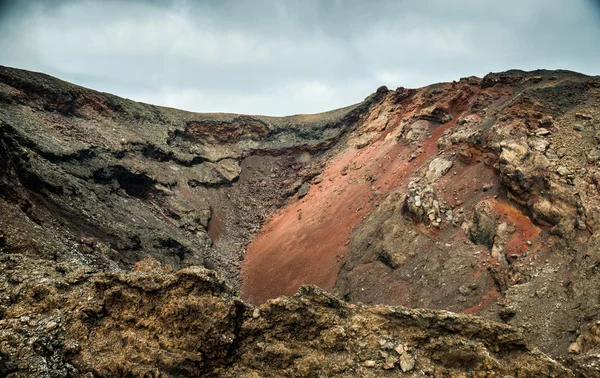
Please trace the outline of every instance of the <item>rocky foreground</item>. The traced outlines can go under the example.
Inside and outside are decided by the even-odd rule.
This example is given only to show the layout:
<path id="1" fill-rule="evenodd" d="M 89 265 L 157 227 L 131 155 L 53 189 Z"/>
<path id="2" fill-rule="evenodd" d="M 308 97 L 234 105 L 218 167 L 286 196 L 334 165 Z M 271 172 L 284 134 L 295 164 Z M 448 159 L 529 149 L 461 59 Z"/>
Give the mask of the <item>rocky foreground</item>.
<path id="1" fill-rule="evenodd" d="M 565 71 L 507 72 L 415 89 L 379 89 L 362 103 L 327 113 L 276 118 L 227 114 L 198 114 L 139 103 L 73 85 L 42 74 L 0 66 L 0 377 L 219 376 L 333 376 L 600 377 L 600 256 L 599 227 L 600 79 Z"/>
<path id="2" fill-rule="evenodd" d="M 173 272 L 153 259 L 147 259 L 135 265 L 131 273 L 92 273 L 89 268 L 81 265 L 29 259 L 21 255 L 0 256 L 0 286 L 3 290 L 0 326 L 0 375 L 14 377 L 46 376 L 51 377 L 151 377 L 155 376 L 300 377 L 334 376 L 345 377 L 413 376 L 460 377 L 571 377 L 572 373 L 545 355 L 527 345 L 523 333 L 508 326 L 486 321 L 480 318 L 441 311 L 414 310 L 398 307 L 351 305 L 312 286 L 304 286 L 295 297 L 282 297 L 257 307 L 244 303 L 214 271 L 192 267 Z"/>

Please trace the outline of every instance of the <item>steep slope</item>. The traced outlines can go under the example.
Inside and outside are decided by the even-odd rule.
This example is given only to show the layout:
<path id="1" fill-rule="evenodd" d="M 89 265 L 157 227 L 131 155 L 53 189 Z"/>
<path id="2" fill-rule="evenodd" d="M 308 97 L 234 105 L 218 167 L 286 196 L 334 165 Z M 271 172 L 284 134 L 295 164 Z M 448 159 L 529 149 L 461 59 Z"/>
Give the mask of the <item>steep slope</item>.
<path id="1" fill-rule="evenodd" d="M 219 271 L 237 287 L 239 253 L 248 237 L 259 227 L 264 216 L 281 203 L 299 171 L 312 157 L 335 142 L 367 110 L 374 99 L 367 99 L 364 103 L 323 114 L 280 118 L 223 114 L 198 114 L 138 103 L 76 86 L 42 74 L 0 67 L 0 201 L 0 212 L 4 218 L 0 247 L 13 252 L 21 252 L 59 261 L 75 258 L 99 269 L 129 268 L 148 253 L 176 268 L 192 265 L 202 265 Z"/>
<path id="2" fill-rule="evenodd" d="M 272 215 L 250 246 L 243 265 L 243 297 L 254 303 L 295 292 L 301 284 L 314 283 L 350 301 L 432 308 L 476 314 L 522 327 L 537 347 L 568 364 L 578 358 L 577 334 L 595 325 L 600 309 L 598 265 L 600 261 L 598 238 L 598 176 L 600 117 L 600 79 L 563 71 L 509 72 L 410 90 L 402 88 L 386 92 L 379 104 L 336 146 L 306 195 Z"/>

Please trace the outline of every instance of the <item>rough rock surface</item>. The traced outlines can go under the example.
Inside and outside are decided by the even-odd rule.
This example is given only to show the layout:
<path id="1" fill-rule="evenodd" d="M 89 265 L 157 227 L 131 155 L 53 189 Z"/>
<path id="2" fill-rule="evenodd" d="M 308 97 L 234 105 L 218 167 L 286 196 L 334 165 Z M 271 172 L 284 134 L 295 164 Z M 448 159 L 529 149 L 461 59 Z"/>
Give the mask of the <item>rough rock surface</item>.
<path id="1" fill-rule="evenodd" d="M 410 376 L 454 377 L 459 376 L 571 377 L 569 371 L 543 354 L 528 346 L 521 332 L 509 326 L 488 322 L 476 317 L 445 312 L 380 306 L 370 307 L 348 304 L 314 287 L 303 287 L 295 297 L 280 297 L 258 307 L 243 303 L 215 272 L 197 267 L 190 267 L 174 272 L 150 257 L 136 264 L 132 272 L 95 273 L 84 267 L 72 264 L 30 259 L 20 255 L 0 255 L 0 285 L 2 289 L 0 331 L 0 374 L 11 377 L 110 377 L 114 376 L 147 377 L 215 376 L 255 377 L 310 376 L 349 377 Z"/>
<path id="2" fill-rule="evenodd" d="M 506 72 L 414 89 L 379 89 L 362 103 L 327 113 L 276 118 L 227 114 L 200 114 L 137 103 L 70 84 L 42 74 L 0 66 L 0 376 L 249 376 L 550 376 L 599 377 L 600 197 L 600 79 L 565 71 Z"/>
<path id="3" fill-rule="evenodd" d="M 288 205 L 273 215 L 250 245 L 242 269 L 243 297 L 257 304 L 281 294 L 291 294 L 303 283 L 314 283 L 352 302 L 378 303 L 431 308 L 476 314 L 523 328 L 529 340 L 546 353 L 574 369 L 586 360 L 586 366 L 599 366 L 598 354 L 582 352 L 577 361 L 568 348 L 588 324 L 598 320 L 600 273 L 598 162 L 594 155 L 600 148 L 597 130 L 600 126 L 600 79 L 565 71 L 512 71 L 416 89 L 388 91 L 372 109 L 371 114 L 327 152 L 327 162 L 321 174 L 322 183 L 297 202 Z"/>
<path id="4" fill-rule="evenodd" d="M 0 234 L 0 248 L 48 259 L 63 261 L 75 259 L 100 269 L 129 268 L 147 254 L 176 268 L 200 264 L 220 271 L 231 284 L 238 286 L 239 260 L 249 236 L 259 228 L 267 214 L 282 204 L 285 198 L 283 187 L 297 178 L 304 182 L 299 172 L 310 160 L 311 156 L 335 142 L 370 106 L 376 95 L 360 104 L 318 115 L 305 115 L 279 118 L 225 114 L 199 114 L 138 103 L 73 85 L 42 74 L 0 67 L 0 212 L 4 220 Z"/>

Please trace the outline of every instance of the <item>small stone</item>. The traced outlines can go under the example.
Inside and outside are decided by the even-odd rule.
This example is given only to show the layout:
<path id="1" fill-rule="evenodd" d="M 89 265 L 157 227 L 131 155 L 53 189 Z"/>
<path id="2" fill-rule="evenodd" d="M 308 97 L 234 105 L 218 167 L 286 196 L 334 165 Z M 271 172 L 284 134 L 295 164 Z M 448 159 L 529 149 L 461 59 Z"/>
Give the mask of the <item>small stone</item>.
<path id="1" fill-rule="evenodd" d="M 594 163 L 598 161 L 600 161 L 600 149 L 596 148 L 588 153 L 587 155 L 587 159 L 589 163 Z"/>
<path id="2" fill-rule="evenodd" d="M 464 285 L 459 288 L 460 295 L 467 296 L 472 293 L 470 292 L 472 291 L 469 286 Z"/>
<path id="3" fill-rule="evenodd" d="M 575 117 L 581 119 L 585 120 L 589 120 L 593 118 L 591 116 L 587 114 L 581 113 L 577 112 L 579 113 L 576 113 Z"/>
<path id="4" fill-rule="evenodd" d="M 403 344 L 398 344 L 400 345 L 396 346 L 395 351 L 400 355 L 401 355 L 407 352 L 405 345 Z"/>
<path id="5" fill-rule="evenodd" d="M 407 353 L 405 353 L 400 356 L 400 366 L 403 372 L 408 372 L 412 370 L 414 368 L 415 364 L 415 359 Z"/>
<path id="6" fill-rule="evenodd" d="M 414 197 L 414 201 L 415 207 L 421 207 L 422 203 L 421 201 L 421 197 L 417 195 L 417 196 Z"/>
<path id="7" fill-rule="evenodd" d="M 566 176 L 570 174 L 570 173 L 569 169 L 563 166 L 559 166 L 557 169 L 557 173 L 562 176 Z"/>
<path id="8" fill-rule="evenodd" d="M 364 362 L 364 366 L 367 367 L 374 367 L 376 364 L 377 363 L 373 360 L 368 360 Z"/>
<path id="9" fill-rule="evenodd" d="M 387 356 L 383 365 L 383 367 L 385 370 L 389 370 L 394 368 L 398 360 L 395 357 L 391 356 Z"/>
<path id="10" fill-rule="evenodd" d="M 536 135 L 539 136 L 546 136 L 550 134 L 551 133 L 548 129 L 544 128 L 540 128 L 536 131 Z"/>
<path id="11" fill-rule="evenodd" d="M 260 317 L 260 311 L 257 307 L 253 312 L 252 317 L 255 319 L 259 317 Z"/>
<path id="12" fill-rule="evenodd" d="M 304 183 L 298 190 L 298 197 L 299 199 L 302 198 L 308 194 L 310 188 L 310 184 Z"/>
<path id="13" fill-rule="evenodd" d="M 546 151 L 548 148 L 550 143 L 545 139 L 541 138 L 531 138 L 528 143 L 530 147 L 537 151 L 542 153 Z"/>
<path id="14" fill-rule="evenodd" d="M 539 83 L 540 82 L 544 79 L 543 78 L 542 76 L 535 76 L 528 79 L 535 83 Z"/>
<path id="15" fill-rule="evenodd" d="M 544 116 L 539 120 L 539 124 L 545 126 L 551 126 L 553 122 L 553 118 L 550 116 Z"/>
<path id="16" fill-rule="evenodd" d="M 581 352 L 580 347 L 580 346 L 577 342 L 573 342 L 575 343 L 570 344 L 568 348 L 568 353 L 571 354 L 578 354 Z"/>
<path id="17" fill-rule="evenodd" d="M 433 160 L 429 165 L 428 170 L 424 178 L 430 183 L 434 183 L 438 181 L 441 177 L 445 175 L 452 166 L 454 161 L 438 157 Z"/>
<path id="18" fill-rule="evenodd" d="M 511 319 L 517 314 L 516 310 L 510 307 L 503 307 L 499 312 L 499 317 L 505 322 L 509 321 Z"/>

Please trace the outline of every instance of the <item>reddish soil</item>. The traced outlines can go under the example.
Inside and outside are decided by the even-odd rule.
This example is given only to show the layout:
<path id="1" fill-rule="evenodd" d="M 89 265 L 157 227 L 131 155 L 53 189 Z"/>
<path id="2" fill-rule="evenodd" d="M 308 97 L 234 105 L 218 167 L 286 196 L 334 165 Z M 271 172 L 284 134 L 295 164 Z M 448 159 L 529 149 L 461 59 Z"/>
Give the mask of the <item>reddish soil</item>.
<path id="1" fill-rule="evenodd" d="M 529 217 L 525 215 L 518 209 L 503 201 L 494 201 L 494 211 L 500 216 L 500 220 L 514 225 L 516 231 L 512 235 L 510 240 L 505 247 L 507 257 L 519 256 L 533 248 L 526 242 L 536 242 L 536 247 L 539 242 L 537 239 L 540 233 L 540 228 L 534 225 Z"/>
<path id="2" fill-rule="evenodd" d="M 248 248 L 242 267 L 242 296 L 251 303 L 259 304 L 281 295 L 293 295 L 302 284 L 314 284 L 330 291 L 334 286 L 354 230 L 373 210 L 380 200 L 393 191 L 404 188 L 413 176 L 438 154 L 437 142 L 444 131 L 455 126 L 462 110 L 466 109 L 466 98 L 450 106 L 454 120 L 443 125 L 431 122 L 428 136 L 418 144 L 407 145 L 392 136 L 402 117 L 396 117 L 377 139 L 361 149 L 350 148 L 332 157 L 321 174 L 322 182 L 313 186 L 303 199 L 293 202 L 269 218 Z M 469 212 L 477 202 L 485 198 L 498 198 L 500 184 L 492 166 L 495 162 L 493 156 L 477 149 L 463 145 L 449 148 L 458 155 L 453 167 L 438 183 L 439 195 L 448 205 Z M 382 271 L 376 280 L 360 279 L 365 296 L 370 301 L 411 305 L 411 282 L 399 280 Z M 515 225 L 516 231 L 507 247 L 508 254 L 520 255 L 530 248 L 526 243 L 539 235 L 539 229 L 517 209 L 498 199 L 495 208 L 500 217 Z M 482 253 L 472 275 L 473 281 L 484 275 L 488 277 L 480 303 L 466 312 L 475 312 L 493 302 L 499 294 L 487 270 L 487 266 L 494 261 L 488 253 Z M 439 240 L 443 244 L 456 242 L 464 235 L 457 228 L 447 225 L 440 230 L 415 223 L 415 228 Z M 373 266 L 362 266 L 352 273 L 362 278 L 361 269 L 378 270 Z M 409 157 L 418 150 L 422 153 L 409 162 Z"/>
<path id="3" fill-rule="evenodd" d="M 270 218 L 254 241 L 249 246 L 242 268 L 242 297 L 253 303 L 261 303 L 277 296 L 294 294 L 302 284 L 315 284 L 326 290 L 331 290 L 335 283 L 342 259 L 346 254 L 353 229 L 372 211 L 379 198 L 406 183 L 415 169 L 437 154 L 437 141 L 444 130 L 453 126 L 453 121 L 436 128 L 432 123 L 431 137 L 422 142 L 423 153 L 409 163 L 407 158 L 416 148 L 399 143 L 393 138 L 385 138 L 387 133 L 363 149 L 349 149 L 336 156 L 327 165 L 322 174 L 322 182 L 317 186 L 313 185 L 305 198 L 291 204 Z M 347 166 L 356 168 L 347 169 L 348 175 L 342 175 L 342 170 Z"/>
<path id="4" fill-rule="evenodd" d="M 481 297 L 480 302 L 476 305 L 469 308 L 463 311 L 463 313 L 470 314 L 477 314 L 487 307 L 495 303 L 501 295 L 497 287 L 493 281 L 490 279 L 488 279 L 484 294 Z"/>

